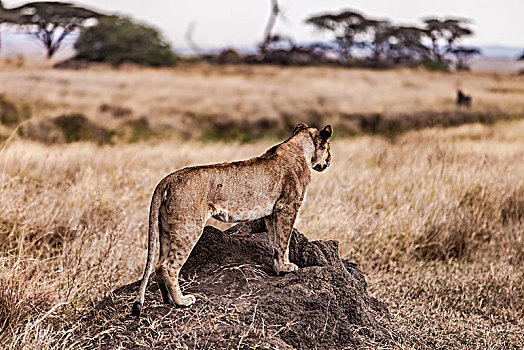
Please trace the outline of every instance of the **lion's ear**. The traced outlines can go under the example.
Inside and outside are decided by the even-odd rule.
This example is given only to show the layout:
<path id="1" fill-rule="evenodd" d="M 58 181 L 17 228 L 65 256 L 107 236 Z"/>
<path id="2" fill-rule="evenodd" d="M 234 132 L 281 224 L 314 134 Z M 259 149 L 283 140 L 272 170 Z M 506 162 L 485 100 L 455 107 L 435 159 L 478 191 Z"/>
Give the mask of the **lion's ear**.
<path id="1" fill-rule="evenodd" d="M 332 129 L 331 125 L 328 125 L 320 131 L 320 137 L 325 141 L 326 141 L 330 139 L 332 135 Z"/>
<path id="2" fill-rule="evenodd" d="M 293 131 L 293 135 L 294 135 L 301 130 L 309 128 L 308 127 L 307 125 L 303 123 L 299 123 L 294 129 Z"/>

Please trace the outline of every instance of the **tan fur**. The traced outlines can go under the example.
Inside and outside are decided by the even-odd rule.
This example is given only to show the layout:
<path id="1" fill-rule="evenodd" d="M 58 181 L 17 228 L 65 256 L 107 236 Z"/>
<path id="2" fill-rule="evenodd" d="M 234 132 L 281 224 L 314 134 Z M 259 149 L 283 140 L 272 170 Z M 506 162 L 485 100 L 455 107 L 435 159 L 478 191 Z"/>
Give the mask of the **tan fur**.
<path id="1" fill-rule="evenodd" d="M 160 242 L 160 257 L 155 269 L 158 283 L 165 303 L 188 306 L 196 301 L 193 295 L 182 295 L 178 281 L 179 272 L 203 232 L 204 223 L 211 217 L 226 222 L 239 222 L 265 218 L 270 243 L 274 248 L 274 259 L 273 268 L 277 274 L 290 272 L 298 269 L 296 265 L 288 261 L 288 245 L 293 226 L 311 179 L 311 168 L 318 171 L 323 171 L 330 165 L 329 139 L 332 133 L 331 126 L 327 126 L 321 131 L 300 123 L 295 129 L 292 137 L 258 157 L 242 161 L 186 168 L 175 172 L 165 177 L 157 186 L 153 195 L 150 211 L 148 259 L 136 302 L 133 308 L 133 314 L 139 315 L 143 304 L 146 284 L 152 269 L 157 235 Z"/>

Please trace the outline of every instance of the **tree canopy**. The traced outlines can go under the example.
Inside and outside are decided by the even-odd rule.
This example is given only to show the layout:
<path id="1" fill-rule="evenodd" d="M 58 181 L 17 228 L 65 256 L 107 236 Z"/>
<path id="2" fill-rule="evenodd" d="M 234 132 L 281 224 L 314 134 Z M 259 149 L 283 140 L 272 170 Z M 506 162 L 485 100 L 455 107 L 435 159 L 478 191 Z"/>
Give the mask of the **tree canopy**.
<path id="1" fill-rule="evenodd" d="M 422 26 L 412 26 L 394 25 L 390 21 L 373 19 L 353 10 L 344 10 L 338 13 L 326 13 L 310 17 L 305 22 L 322 31 L 332 32 L 336 47 L 335 51 L 341 59 L 349 63 L 350 57 L 354 61 L 363 61 L 364 56 L 368 63 L 377 66 L 387 66 L 397 64 L 413 65 L 423 63 L 432 62 L 434 67 L 448 67 L 450 54 L 456 56 L 460 64 L 465 64 L 465 59 L 476 53 L 468 51 L 456 44 L 464 36 L 472 35 L 473 31 L 467 27 L 468 21 L 464 19 L 450 18 L 445 19 L 431 18 L 424 19 Z M 358 51 L 359 57 L 355 57 L 355 49 L 367 49 L 368 55 L 363 54 L 362 50 Z"/>
<path id="2" fill-rule="evenodd" d="M 473 35 L 473 31 L 465 26 L 468 22 L 468 20 L 452 18 L 441 20 L 437 18 L 428 18 L 424 20 L 425 27 L 423 29 L 425 33 L 431 42 L 430 50 L 435 60 L 441 62 L 445 59 L 445 55 L 452 52 L 455 48 L 457 40 L 465 36 Z"/>
<path id="3" fill-rule="evenodd" d="M 88 19 L 97 18 L 102 18 L 104 15 L 95 11 L 74 5 L 70 3 L 58 2 L 32 2 L 16 7 L 6 9 L 0 1 L 0 23 L 5 23 L 16 26 L 20 28 L 43 46 L 46 51 L 46 55 L 49 59 L 59 50 L 62 45 L 65 38 L 79 28 L 83 27 Z"/>
<path id="4" fill-rule="evenodd" d="M 97 25 L 88 28 L 83 31 L 75 44 L 75 48 L 77 52 L 77 58 L 90 61 L 105 62 L 115 65 L 119 65 L 126 62 L 152 66 L 167 66 L 176 64 L 176 57 L 168 44 L 161 37 L 159 33 L 156 29 L 140 24 L 135 23 L 129 19 L 116 16 L 109 16 L 100 19 Z"/>
<path id="5" fill-rule="evenodd" d="M 372 26 L 376 25 L 376 21 L 370 21 L 358 12 L 351 10 L 345 10 L 337 14 L 332 14 L 328 13 L 310 17 L 306 21 L 306 23 L 313 25 L 320 30 L 333 32 L 335 37 L 335 41 L 338 46 L 340 54 L 345 58 L 348 59 L 352 57 L 351 49 L 357 45 L 362 45 L 358 35 L 364 36 Z"/>

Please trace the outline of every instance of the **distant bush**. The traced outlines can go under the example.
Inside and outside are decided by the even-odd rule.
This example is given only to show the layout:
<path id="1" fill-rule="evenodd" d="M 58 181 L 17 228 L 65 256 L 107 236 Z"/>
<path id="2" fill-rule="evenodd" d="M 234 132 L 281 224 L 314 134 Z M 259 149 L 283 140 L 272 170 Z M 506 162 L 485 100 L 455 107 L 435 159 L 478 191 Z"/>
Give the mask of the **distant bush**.
<path id="1" fill-rule="evenodd" d="M 112 133 L 101 127 L 91 122 L 82 114 L 71 114 L 60 116 L 54 119 L 54 123 L 61 129 L 64 135 L 66 143 L 81 141 L 95 141 L 100 144 L 109 143 Z"/>
<path id="2" fill-rule="evenodd" d="M 59 143 L 68 143 L 82 141 L 89 141 L 101 144 L 99 145 L 110 143 L 114 132 L 92 122 L 81 114 L 67 114 L 50 119 L 40 120 L 36 119 L 22 125 L 19 131 L 20 136 L 30 139 L 48 144 Z"/>
<path id="3" fill-rule="evenodd" d="M 99 111 L 103 113 L 108 113 L 114 117 L 115 118 L 119 118 L 132 114 L 132 109 L 126 107 L 122 107 L 117 105 L 113 105 L 105 103 L 104 103 L 99 106 Z"/>
<path id="4" fill-rule="evenodd" d="M 428 70 L 433 71 L 448 71 L 450 70 L 450 66 L 449 61 L 444 60 L 442 61 L 437 61 L 426 59 L 421 62 L 422 66 Z"/>
<path id="5" fill-rule="evenodd" d="M 0 94 L 0 124 L 8 126 L 13 126 L 17 124 L 26 119 L 30 118 L 31 114 L 30 106 L 22 103 L 18 104 L 6 98 L 4 95 Z"/>
<path id="6" fill-rule="evenodd" d="M 150 66 L 170 66 L 176 64 L 176 57 L 169 45 L 161 37 L 158 31 L 153 28 L 140 24 L 134 23 L 130 19 L 113 16 L 99 19 L 98 24 L 83 31 L 75 44 L 75 48 L 77 52 L 76 58 L 82 60 L 101 62 L 106 62 L 116 66 L 126 62 Z"/>
<path id="7" fill-rule="evenodd" d="M 151 139 L 155 137 L 159 137 L 160 135 L 152 129 L 147 118 L 141 116 L 141 118 L 128 121 L 124 123 L 122 128 L 118 134 L 119 138 L 123 140 L 132 143 Z"/>

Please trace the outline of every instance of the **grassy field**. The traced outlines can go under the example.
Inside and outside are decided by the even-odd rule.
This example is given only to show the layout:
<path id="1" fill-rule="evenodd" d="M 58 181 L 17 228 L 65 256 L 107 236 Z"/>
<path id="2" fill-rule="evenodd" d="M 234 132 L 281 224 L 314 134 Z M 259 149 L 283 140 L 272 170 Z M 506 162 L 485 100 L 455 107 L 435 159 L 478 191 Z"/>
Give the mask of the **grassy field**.
<path id="1" fill-rule="evenodd" d="M 372 134 L 332 141 L 333 166 L 325 174 L 315 174 L 295 227 L 312 239 L 338 239 L 342 255 L 363 267 L 372 294 L 385 301 L 402 335 L 398 348 L 468 348 L 497 349 L 524 348 L 524 121 L 516 120 L 487 125 L 471 124 L 446 129 L 434 128 L 405 132 L 392 139 Z M 66 347 L 74 342 L 75 318 L 92 310 L 97 301 L 117 287 L 140 278 L 145 260 L 148 208 L 153 187 L 167 173 L 188 165 L 243 159 L 261 154 L 275 143 L 276 137 L 249 143 L 184 141 L 174 138 L 100 146 L 87 142 L 47 145 L 13 137 L 0 144 L 0 321 L 0 343 L 7 348 L 37 348 Z M 99 111 L 103 103 L 132 109 L 129 119 L 145 115 L 153 123 L 184 126 L 182 116 L 191 113 L 227 114 L 231 119 L 281 115 L 286 109 L 300 115 L 301 111 L 318 108 L 339 113 L 368 113 L 396 111 L 408 113 L 453 109 L 454 89 L 459 85 L 473 94 L 477 110 L 489 109 L 516 114 L 523 112 L 524 77 L 483 73 L 448 74 L 419 71 L 385 71 L 341 70 L 328 68 L 280 69 L 269 67 L 188 67 L 175 71 L 101 68 L 77 72 L 9 67 L 0 72 L 0 92 L 30 104 L 35 116 L 48 116 L 64 113 L 84 113 L 103 126 L 122 121 Z"/>
<path id="2" fill-rule="evenodd" d="M 77 71 L 52 69 L 46 66 L 9 66 L 4 62 L 4 68 L 0 70 L 0 92 L 31 105 L 34 117 L 43 119 L 69 113 L 83 113 L 91 120 L 107 128 L 120 130 L 134 120 L 146 119 L 151 130 L 177 138 L 236 140 L 246 136 L 284 136 L 296 123 L 323 124 L 330 123 L 336 126 L 339 134 L 358 134 L 362 131 L 389 133 L 435 125 L 454 125 L 472 121 L 489 122 L 494 120 L 518 118 L 524 114 L 524 77 L 515 74 L 493 73 L 450 73 L 406 70 L 376 71 L 322 67 L 300 68 L 294 67 L 284 68 L 265 66 L 223 66 L 191 65 L 170 69 L 145 69 L 126 67 L 117 70 L 101 66 L 86 70 Z M 456 89 L 462 89 L 473 96 L 473 107 L 469 109 L 455 107 Z"/>

